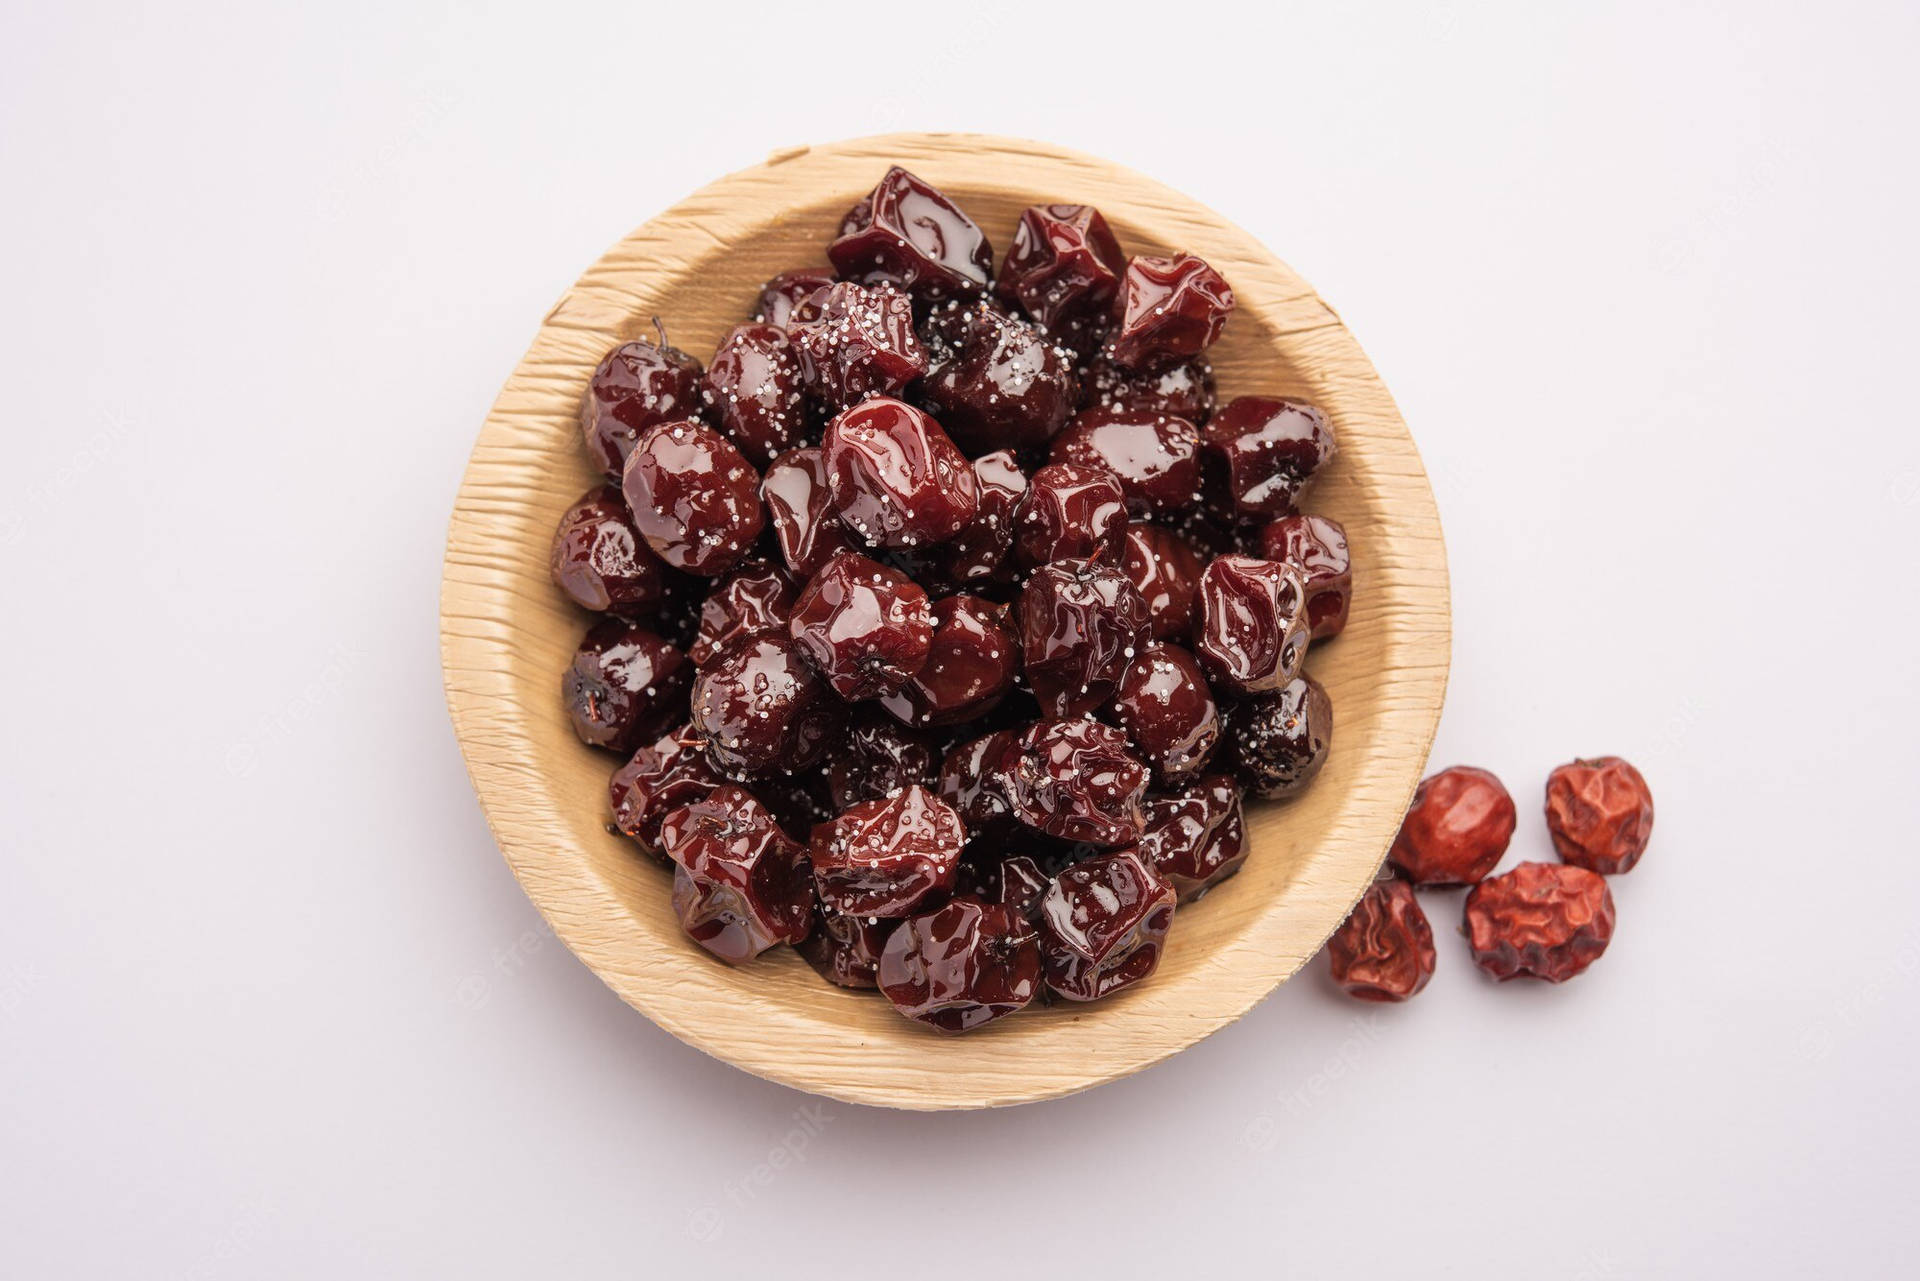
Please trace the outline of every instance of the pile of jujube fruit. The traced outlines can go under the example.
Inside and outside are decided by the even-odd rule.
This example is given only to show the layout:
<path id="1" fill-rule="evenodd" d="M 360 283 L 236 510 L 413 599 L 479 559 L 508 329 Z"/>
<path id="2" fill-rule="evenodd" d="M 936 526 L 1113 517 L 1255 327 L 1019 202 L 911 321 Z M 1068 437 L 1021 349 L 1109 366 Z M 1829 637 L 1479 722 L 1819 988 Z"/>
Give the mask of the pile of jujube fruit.
<path id="1" fill-rule="evenodd" d="M 968 1031 L 1039 1000 L 1092 1001 L 1142 981 L 1157 968 L 1176 911 L 1237 871 L 1247 855 L 1242 798 L 1290 799 L 1312 783 L 1330 750 L 1330 700 L 1303 669 L 1310 643 L 1338 635 L 1347 621 L 1353 579 L 1344 530 L 1298 504 L 1336 449 L 1327 415 L 1305 403 L 1264 394 L 1217 403 L 1208 352 L 1234 312 L 1233 290 L 1212 266 L 1191 254 L 1128 257 L 1096 208 L 1048 204 L 1025 210 L 999 268 L 982 229 L 939 190 L 896 167 L 847 212 L 821 266 L 776 275 L 704 368 L 659 331 L 611 350 L 593 373 L 580 410 L 586 448 L 607 478 L 566 512 L 552 546 L 553 581 L 596 614 L 562 682 L 565 706 L 582 741 L 627 757 L 609 784 L 615 826 L 673 869 L 672 905 L 691 940 L 734 965 L 790 943 L 831 983 L 879 990 L 903 1015 L 946 1032 Z"/>
<path id="2" fill-rule="evenodd" d="M 1364 1001 L 1405 1001 L 1425 988 L 1435 969 L 1436 955 L 1430 924 L 1413 890 L 1467 886 L 1462 930 L 1478 969 L 1500 982 L 1525 977 L 1559 983 L 1583 973 L 1611 943 L 1617 916 L 1607 877 L 1628 872 L 1639 862 L 1649 842 L 1655 813 L 1651 793 L 1641 772 L 1623 758 L 1608 756 L 1565 763 L 1552 771 L 1546 784 L 1544 810 L 1548 834 L 1561 862 L 1524 862 L 1493 876 L 1517 828 L 1517 811 L 1511 796 L 1494 773 L 1470 766 L 1452 766 L 1421 781 L 1388 857 L 1389 870 L 1373 884 L 1326 946 L 1333 980 L 1349 994 Z"/>

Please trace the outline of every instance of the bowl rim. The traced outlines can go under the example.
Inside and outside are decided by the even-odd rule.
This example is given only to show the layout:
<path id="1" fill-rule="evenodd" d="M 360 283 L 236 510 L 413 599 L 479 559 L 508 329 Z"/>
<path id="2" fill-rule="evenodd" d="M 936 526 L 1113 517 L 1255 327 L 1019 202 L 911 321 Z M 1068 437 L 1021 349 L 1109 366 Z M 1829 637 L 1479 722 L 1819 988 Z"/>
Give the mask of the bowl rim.
<path id="1" fill-rule="evenodd" d="M 776 151 L 763 163 L 722 177 L 642 225 L 606 252 L 555 304 L 490 411 L 470 457 L 449 525 L 440 608 L 442 666 L 450 715 L 481 807 L 504 858 L 557 937 L 629 1004 L 680 1040 L 758 1076 L 842 1101 L 919 1109 L 969 1108 L 1031 1102 L 1068 1094 L 1150 1067 L 1240 1018 L 1314 956 L 1376 875 L 1431 749 L 1450 668 L 1450 587 L 1437 507 L 1411 436 L 1384 385 L 1340 318 L 1308 285 L 1246 232 L 1179 192 L 1103 159 L 1042 143 L 988 135 L 900 133 Z M 1119 1022 L 1128 1044 L 1058 1069 L 1017 1054 L 1020 1064 L 994 1065 L 996 1037 L 923 1038 L 927 1046 L 979 1045 L 962 1071 L 948 1070 L 960 1055 L 940 1049 L 942 1072 L 892 1062 L 867 1072 L 828 1046 L 795 1045 L 796 1030 L 770 1002 L 753 1002 L 756 1018 L 713 1019 L 690 995 L 634 967 L 625 940 L 605 928 L 621 905 L 580 858 L 554 857 L 563 828 L 526 799 L 538 747 L 501 657 L 514 641 L 504 621 L 517 585 L 483 550 L 523 474 L 528 394 L 555 395 L 551 342 L 581 343 L 582 330 L 609 335 L 612 300 L 634 295 L 636 276 L 695 242 L 711 249 L 733 210 L 761 208 L 798 182 L 850 182 L 858 192 L 891 162 L 929 171 L 936 184 L 961 171 L 1020 190 L 1022 180 L 1054 173 L 1056 190 L 1102 193 L 1090 202 L 1110 212 L 1122 205 L 1174 227 L 1194 251 L 1223 267 L 1244 306 L 1256 306 L 1278 335 L 1311 342 L 1314 361 L 1349 416 L 1365 422 L 1374 482 L 1393 498 L 1387 521 L 1395 527 L 1389 655 L 1410 661 L 1387 666 L 1380 679 L 1393 687 L 1382 719 L 1388 733 L 1379 768 L 1369 759 L 1369 804 L 1392 821 L 1343 839 L 1350 850 L 1294 887 L 1315 924 L 1263 930 L 1278 913 L 1271 908 L 1247 930 L 1254 935 L 1213 966 L 1203 1008 L 1147 1011 L 1126 995 L 1076 1013 L 1075 1028 L 1099 1018 Z"/>

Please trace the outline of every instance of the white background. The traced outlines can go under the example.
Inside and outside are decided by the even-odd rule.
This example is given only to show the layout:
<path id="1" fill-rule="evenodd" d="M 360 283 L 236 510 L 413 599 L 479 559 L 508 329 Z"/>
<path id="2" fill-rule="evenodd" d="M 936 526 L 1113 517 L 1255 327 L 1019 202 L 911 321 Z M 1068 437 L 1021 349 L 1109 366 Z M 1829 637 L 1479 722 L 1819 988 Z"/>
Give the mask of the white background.
<path id="1" fill-rule="evenodd" d="M 0 1273 L 17 1277 L 975 1276 L 978 1260 L 1069 1275 L 1732 1277 L 1905 1275 L 1920 1137 L 1913 1087 L 1920 958 L 1915 649 L 1920 463 L 1914 408 L 1919 17 L 1911 5 L 1245 6 L 1047 17 L 1038 6 L 692 6 L 77 5 L 7 1 L 0 22 L 0 558 L 6 590 L 0 849 Z M 705 1059 L 632 1013 L 546 933 L 485 831 L 444 714 L 434 626 L 444 524 L 472 436 L 547 307 L 611 241 L 708 180 L 792 144 L 915 127 L 1026 134 L 1112 157 L 1190 193 L 1261 237 L 1338 307 L 1398 398 L 1428 463 L 1449 536 L 1457 641 L 1436 760 L 1495 768 L 1522 803 L 1512 860 L 1546 851 L 1537 798 L 1547 770 L 1575 754 L 1624 753 L 1644 767 L 1660 803 L 1652 852 L 1619 882 L 1616 944 L 1586 977 L 1560 988 L 1482 982 L 1455 936 L 1458 896 L 1432 896 L 1441 972 L 1411 1006 L 1379 1011 L 1340 998 L 1318 962 L 1240 1023 L 1155 1070 L 1069 1100 L 993 1114 L 909 1116 L 814 1101 Z"/>

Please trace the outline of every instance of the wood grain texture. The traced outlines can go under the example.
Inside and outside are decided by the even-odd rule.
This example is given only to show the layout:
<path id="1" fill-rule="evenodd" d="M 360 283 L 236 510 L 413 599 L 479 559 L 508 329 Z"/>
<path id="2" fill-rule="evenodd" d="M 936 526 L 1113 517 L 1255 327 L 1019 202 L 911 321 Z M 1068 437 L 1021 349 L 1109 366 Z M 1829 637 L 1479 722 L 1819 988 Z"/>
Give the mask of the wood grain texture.
<path id="1" fill-rule="evenodd" d="M 440 635 L 453 724 L 488 819 L 512 870 L 563 941 L 631 1005 L 683 1040 L 754 1074 L 844 1100 L 917 1109 L 966 1108 L 1045 1100 L 1147 1068 L 1239 1017 L 1313 956 L 1374 876 L 1425 763 L 1443 699 L 1450 653 L 1448 577 L 1438 516 L 1419 456 L 1387 391 L 1333 310 L 1251 237 L 1182 195 L 1107 162 L 1042 144 L 985 136 L 902 134 L 779 152 L 765 164 L 722 179 L 630 234 L 554 305 L 484 425 L 456 502 L 445 561 Z M 760 282 L 784 269 L 818 262 L 842 212 L 897 161 L 957 198 L 1003 249 L 1021 209 L 1034 202 L 1073 201 L 1099 206 L 1130 253 L 1197 252 L 1229 278 L 1240 304 L 1213 356 L 1223 397 L 1260 392 L 1300 396 L 1325 408 L 1339 432 L 1340 453 L 1308 504 L 1346 524 L 1356 565 L 1356 593 L 1347 633 L 1314 648 L 1309 667 L 1331 692 L 1336 721 L 1330 762 L 1309 794 L 1292 804 L 1255 807 L 1249 817 L 1253 852 L 1243 872 L 1179 915 L 1160 971 L 1141 986 L 1093 1006 L 1034 1009 L 963 1038 L 944 1038 L 899 1018 L 882 999 L 829 987 L 787 948 L 738 970 L 713 961 L 683 937 L 668 906 L 669 877 L 607 828 L 606 778 L 618 762 L 577 742 L 559 703 L 559 676 L 588 621 L 550 585 L 545 561 L 559 515 L 594 479 L 577 437 L 577 403 L 599 357 L 661 317 L 675 343 L 702 357 L 752 309 Z"/>

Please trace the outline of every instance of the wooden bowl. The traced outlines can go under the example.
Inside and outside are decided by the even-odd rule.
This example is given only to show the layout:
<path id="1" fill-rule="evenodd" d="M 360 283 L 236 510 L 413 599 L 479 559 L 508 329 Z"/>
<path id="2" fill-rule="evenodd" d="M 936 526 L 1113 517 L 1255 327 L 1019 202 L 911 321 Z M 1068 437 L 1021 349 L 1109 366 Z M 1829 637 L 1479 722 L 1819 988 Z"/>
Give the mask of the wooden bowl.
<path id="1" fill-rule="evenodd" d="M 1450 652 L 1448 579 L 1438 515 L 1420 459 L 1387 391 L 1335 313 L 1254 239 L 1180 193 L 1094 157 L 1026 141 L 969 135 L 898 134 L 777 153 L 765 164 L 721 179 L 635 231 L 600 260 L 553 307 L 483 427 L 455 505 L 444 569 L 441 623 L 443 666 L 453 721 L 485 813 L 513 871 L 560 938 L 625 1000 L 679 1038 L 751 1073 L 839 1099 L 913 1109 L 970 1108 L 1050 1099 L 1149 1067 L 1241 1016 L 1313 956 L 1374 877 L 1424 766 L 1442 703 Z M 1037 1007 L 965 1037 L 946 1038 L 901 1018 L 877 995 L 833 988 L 784 947 L 738 970 L 717 962 L 683 937 L 669 906 L 669 876 L 608 828 L 607 779 L 617 759 L 579 744 L 560 705 L 559 678 L 588 621 L 548 581 L 549 538 L 563 510 L 594 481 L 577 429 L 577 407 L 590 373 L 607 350 L 664 320 L 675 344 L 703 358 L 753 307 L 760 282 L 782 270 L 818 263 L 843 211 L 897 161 L 952 195 L 1003 249 L 1024 206 L 1054 201 L 1096 204 L 1130 253 L 1197 252 L 1231 281 L 1239 306 L 1213 354 L 1222 398 L 1255 393 L 1296 395 L 1323 407 L 1338 430 L 1339 456 L 1310 495 L 1310 508 L 1343 521 L 1351 540 L 1358 584 L 1346 634 L 1314 647 L 1309 667 L 1332 694 L 1334 745 L 1319 781 L 1299 801 L 1250 809 L 1251 855 L 1242 872 L 1179 914 L 1159 971 L 1140 986 L 1094 1005 Z"/>

